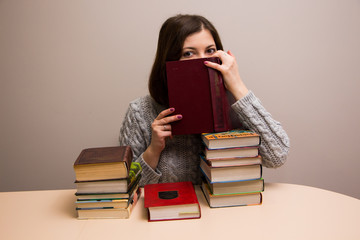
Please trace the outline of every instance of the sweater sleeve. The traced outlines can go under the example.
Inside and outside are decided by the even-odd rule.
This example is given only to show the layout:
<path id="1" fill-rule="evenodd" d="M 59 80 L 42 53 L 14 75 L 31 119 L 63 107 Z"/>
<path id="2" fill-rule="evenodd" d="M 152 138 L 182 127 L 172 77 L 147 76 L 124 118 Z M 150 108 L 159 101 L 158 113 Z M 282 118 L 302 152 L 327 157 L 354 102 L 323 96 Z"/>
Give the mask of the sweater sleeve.
<path id="1" fill-rule="evenodd" d="M 139 124 L 139 120 L 143 122 L 146 120 L 141 119 L 141 115 L 135 108 L 137 107 L 130 104 L 130 106 L 127 111 L 120 130 L 119 141 L 120 145 L 130 145 L 132 149 L 133 153 L 133 161 L 141 163 L 142 169 L 142 177 L 140 181 L 140 186 L 144 186 L 144 185 L 158 182 L 162 174 L 159 172 L 154 170 L 147 164 L 143 158 L 143 154 L 149 145 L 150 141 L 149 131 L 144 124 Z"/>
<path id="2" fill-rule="evenodd" d="M 245 127 L 251 130 L 257 132 L 261 136 L 260 153 L 263 159 L 263 165 L 266 167 L 270 167 L 274 168 L 279 167 L 285 163 L 289 151 L 290 145 L 288 136 L 283 128 L 282 128 L 281 124 L 273 119 L 270 113 L 265 110 L 260 101 L 254 94 L 250 91 L 247 95 L 232 105 L 232 108 L 238 116 Z"/>

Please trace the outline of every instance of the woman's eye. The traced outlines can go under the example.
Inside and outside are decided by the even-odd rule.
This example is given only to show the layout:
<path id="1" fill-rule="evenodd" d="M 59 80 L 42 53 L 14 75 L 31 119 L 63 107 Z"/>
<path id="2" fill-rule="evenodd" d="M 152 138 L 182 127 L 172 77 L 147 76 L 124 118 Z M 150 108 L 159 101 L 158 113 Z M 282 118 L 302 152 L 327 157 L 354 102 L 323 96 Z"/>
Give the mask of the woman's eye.
<path id="1" fill-rule="evenodd" d="M 209 54 L 213 54 L 217 51 L 213 48 L 211 48 L 207 50 L 207 53 Z"/>
<path id="2" fill-rule="evenodd" d="M 193 55 L 194 54 L 190 51 L 187 51 L 183 53 L 183 57 L 188 58 L 188 57 L 192 57 Z"/>

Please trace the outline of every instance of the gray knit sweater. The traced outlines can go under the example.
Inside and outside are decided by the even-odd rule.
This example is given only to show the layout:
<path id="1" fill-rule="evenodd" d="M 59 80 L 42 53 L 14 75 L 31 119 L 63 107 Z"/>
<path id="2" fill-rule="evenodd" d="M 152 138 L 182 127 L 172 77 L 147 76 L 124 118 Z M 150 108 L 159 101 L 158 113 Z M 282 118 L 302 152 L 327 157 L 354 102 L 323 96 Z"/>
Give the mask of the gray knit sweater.
<path id="1" fill-rule="evenodd" d="M 131 145 L 134 155 L 134 161 L 139 162 L 144 170 L 140 184 L 142 186 L 153 183 L 168 182 L 191 181 L 195 184 L 200 184 L 201 180 L 201 176 L 199 168 L 199 154 L 202 148 L 201 140 L 199 135 L 183 135 L 175 136 L 166 140 L 166 146 L 162 153 L 156 170 L 154 170 L 143 160 L 143 154 L 151 142 L 151 136 L 152 132 L 151 125 L 154 120 L 164 108 L 158 104 L 148 95 L 131 102 L 121 127 L 119 140 L 121 145 Z M 250 91 L 247 95 L 232 105 L 232 107 L 243 126 L 260 134 L 261 138 L 260 153 L 263 159 L 263 165 L 266 167 L 280 167 L 286 160 L 289 149 L 289 138 L 279 122 L 275 121 L 269 113 L 264 108 L 258 98 Z"/>

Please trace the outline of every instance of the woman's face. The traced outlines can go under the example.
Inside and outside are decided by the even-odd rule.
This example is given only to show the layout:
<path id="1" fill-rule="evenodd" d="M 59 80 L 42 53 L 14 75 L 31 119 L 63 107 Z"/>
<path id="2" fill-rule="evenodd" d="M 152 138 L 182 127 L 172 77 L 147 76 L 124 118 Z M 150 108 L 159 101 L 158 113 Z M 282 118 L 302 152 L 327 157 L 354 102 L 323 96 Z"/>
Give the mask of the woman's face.
<path id="1" fill-rule="evenodd" d="M 180 60 L 184 60 L 202 58 L 210 57 L 217 51 L 215 42 L 209 30 L 204 29 L 199 32 L 190 35 L 185 39 Z"/>

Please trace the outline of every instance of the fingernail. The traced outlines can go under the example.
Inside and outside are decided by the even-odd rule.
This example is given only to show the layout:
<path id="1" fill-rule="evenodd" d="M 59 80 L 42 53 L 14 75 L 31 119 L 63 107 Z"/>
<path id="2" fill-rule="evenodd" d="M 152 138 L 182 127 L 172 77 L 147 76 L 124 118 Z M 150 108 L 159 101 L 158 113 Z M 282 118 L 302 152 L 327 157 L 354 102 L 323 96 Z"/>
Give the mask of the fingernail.
<path id="1" fill-rule="evenodd" d="M 182 119 L 182 115 L 177 115 L 177 119 Z"/>
<path id="2" fill-rule="evenodd" d="M 206 66 L 209 62 L 208 61 L 204 61 L 204 63 Z"/>
<path id="3" fill-rule="evenodd" d="M 171 113 L 172 112 L 176 110 L 174 108 L 170 108 Z"/>

